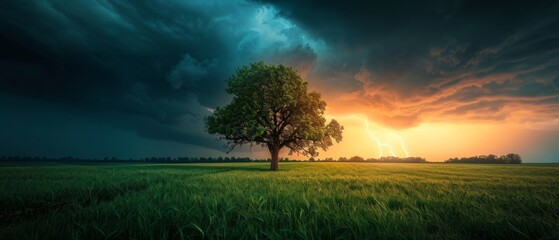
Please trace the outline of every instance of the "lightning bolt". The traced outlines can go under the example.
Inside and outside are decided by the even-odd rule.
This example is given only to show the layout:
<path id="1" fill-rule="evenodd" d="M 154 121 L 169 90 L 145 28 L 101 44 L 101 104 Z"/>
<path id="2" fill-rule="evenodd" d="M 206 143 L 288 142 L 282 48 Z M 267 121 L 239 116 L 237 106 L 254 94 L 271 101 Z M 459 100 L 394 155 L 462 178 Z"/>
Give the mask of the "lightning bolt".
<path id="1" fill-rule="evenodd" d="M 402 137 L 396 134 L 392 133 L 392 135 L 399 139 L 401 148 L 403 149 L 401 150 L 405 153 L 406 157 L 410 157 L 410 155 L 408 151 L 404 141 Z"/>
<path id="2" fill-rule="evenodd" d="M 373 133 L 370 129 L 368 120 L 365 117 L 363 120 L 365 124 L 365 129 L 370 138 L 375 142 L 379 151 L 379 155 L 378 156 L 379 158 L 383 156 L 383 148 L 389 149 L 388 150 L 391 156 L 396 156 L 395 152 L 394 154 L 394 149 L 391 145 L 386 143 L 382 143 L 379 139 L 375 137 Z"/>
<path id="3" fill-rule="evenodd" d="M 374 142 L 378 150 L 378 158 L 385 156 L 392 156 L 396 157 L 397 155 L 395 152 L 395 147 L 390 144 L 391 143 L 381 141 L 381 139 L 377 137 L 371 129 L 369 121 L 365 116 L 350 115 L 345 117 L 347 118 L 357 119 L 363 121 L 365 126 L 365 130 L 370 139 Z M 380 128 L 384 131 L 388 133 L 396 139 L 398 139 L 399 145 L 399 149 L 404 153 L 406 157 L 409 157 L 410 155 L 404 140 L 400 135 L 391 132 L 385 129 Z"/>

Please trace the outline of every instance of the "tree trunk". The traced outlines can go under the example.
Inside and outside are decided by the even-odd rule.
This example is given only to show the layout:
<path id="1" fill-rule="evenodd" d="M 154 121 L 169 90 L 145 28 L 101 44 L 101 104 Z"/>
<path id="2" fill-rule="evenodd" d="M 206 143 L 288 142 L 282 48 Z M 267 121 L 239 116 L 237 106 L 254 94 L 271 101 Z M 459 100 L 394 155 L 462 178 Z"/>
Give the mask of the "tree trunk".
<path id="1" fill-rule="evenodd" d="M 279 147 L 275 146 L 270 146 L 269 148 L 271 155 L 271 159 L 272 157 L 270 169 L 272 171 L 276 171 L 278 170 L 279 160 L 279 151 L 280 151 Z"/>

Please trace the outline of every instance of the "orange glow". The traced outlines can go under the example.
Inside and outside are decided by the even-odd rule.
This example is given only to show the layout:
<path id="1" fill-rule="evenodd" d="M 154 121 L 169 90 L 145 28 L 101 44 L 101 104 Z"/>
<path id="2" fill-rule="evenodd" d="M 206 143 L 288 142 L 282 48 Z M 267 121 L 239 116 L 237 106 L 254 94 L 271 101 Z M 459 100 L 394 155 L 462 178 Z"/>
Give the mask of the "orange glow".
<path id="1" fill-rule="evenodd" d="M 366 158 L 377 158 L 381 156 L 414 157 L 423 157 L 430 161 L 443 161 L 449 158 L 493 154 L 500 155 L 510 153 L 518 153 L 530 163 L 532 157 L 537 161 L 550 161 L 553 157 L 548 150 L 556 147 L 551 145 L 557 141 L 559 134 L 559 105 L 555 100 L 559 95 L 525 96 L 497 92 L 486 95 L 485 85 L 499 84 L 513 92 L 523 86 L 516 81 L 516 75 L 508 73 L 494 74 L 479 78 L 470 75 L 460 76 L 453 76 L 413 90 L 397 85 L 398 81 L 384 81 L 372 73 L 363 69 L 353 77 L 363 85 L 354 91 L 341 93 L 322 85 L 317 84 L 311 85 L 311 89 L 322 92 L 328 106 L 326 111 L 328 119 L 336 119 L 345 128 L 342 142 L 333 146 L 326 152 L 321 152 L 320 158 L 328 158 L 349 157 L 357 155 Z M 460 84 L 442 86 L 460 77 Z"/>
<path id="2" fill-rule="evenodd" d="M 347 129 L 344 132 L 344 140 L 346 135 L 351 134 L 351 136 L 360 139 L 364 145 L 364 149 L 360 149 L 364 154 L 366 153 L 368 157 L 374 157 L 378 158 L 385 156 L 410 157 L 410 155 L 403 138 L 394 131 L 382 127 L 376 124 L 372 124 L 366 117 L 358 115 L 348 115 L 346 116 L 328 116 L 326 117 L 336 119 L 343 125 L 344 122 L 349 124 L 343 126 Z M 349 133 L 353 131 L 357 131 L 354 133 Z M 353 143 L 352 146 L 356 146 Z"/>
<path id="3" fill-rule="evenodd" d="M 423 157 L 430 161 L 443 161 L 449 158 L 488 154 L 504 154 L 512 152 L 529 155 L 533 149 L 522 143 L 526 142 L 537 142 L 537 131 L 525 129 L 522 125 L 489 123 L 424 123 L 415 127 L 399 130 L 384 128 L 369 120 L 369 131 L 366 125 L 366 118 L 353 115 L 328 115 L 328 118 L 336 118 L 344 127 L 344 141 L 331 147 L 329 151 L 321 153 L 320 158 L 331 157 L 335 159 L 340 156 L 349 157 L 357 155 L 367 158 L 392 155 L 400 157 L 413 156 Z M 376 144 L 374 138 L 380 141 L 381 147 Z M 369 135 L 374 134 L 373 138 Z"/>
<path id="4" fill-rule="evenodd" d="M 334 145 L 326 152 L 321 152 L 319 158 L 331 158 L 359 156 L 366 158 L 378 158 L 382 156 L 413 157 L 422 157 L 430 161 L 443 161 L 449 158 L 493 154 L 500 155 L 510 153 L 518 153 L 528 161 L 548 161 L 554 157 L 548 154 L 549 149 L 556 147 L 551 145 L 558 139 L 549 136 L 559 136 L 559 105 L 552 100 L 558 95 L 527 97 L 502 94 L 484 95 L 474 98 L 462 97 L 470 90 L 482 91 L 484 84 L 509 82 L 511 88 L 519 87 L 510 82 L 514 75 L 506 74 L 498 74 L 481 78 L 468 77 L 459 84 L 444 88 L 437 85 L 423 87 L 441 90 L 431 94 L 414 91 L 406 92 L 398 91 L 386 82 L 376 81 L 372 72 L 360 71 L 354 78 L 363 83 L 362 88 L 348 93 L 340 93 L 317 84 L 311 86 L 311 90 L 322 92 L 325 100 L 328 104 L 326 111 L 326 119 L 336 119 L 345 128 L 342 142 Z M 296 159 L 305 159 L 305 156 L 287 156 Z"/>

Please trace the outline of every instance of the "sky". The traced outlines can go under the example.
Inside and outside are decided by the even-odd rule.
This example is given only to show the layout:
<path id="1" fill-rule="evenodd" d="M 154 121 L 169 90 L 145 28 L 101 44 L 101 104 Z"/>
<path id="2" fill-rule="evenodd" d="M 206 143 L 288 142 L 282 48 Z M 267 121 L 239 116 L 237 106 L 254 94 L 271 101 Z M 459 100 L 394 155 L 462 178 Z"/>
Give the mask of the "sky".
<path id="1" fill-rule="evenodd" d="M 241 147 L 228 154 L 223 143 L 205 132 L 203 120 L 215 107 L 227 105 L 232 98 L 225 92 L 226 80 L 240 67 L 257 61 L 292 66 L 308 82 L 311 90 L 320 92 L 327 103 L 326 117 L 337 119 L 345 128 L 343 141 L 320 153 L 319 158 L 360 155 L 366 158 L 384 156 L 419 156 L 431 161 L 440 161 L 453 157 L 493 154 L 519 153 L 525 162 L 559 162 L 559 24 L 559 3 L 555 1 L 367 1 L 342 4 L 338 1 L 157 0 L 153 1 L 111 0 L 74 1 L 56 0 L 0 0 L 0 155 L 96 158 L 106 157 L 137 158 L 156 156 L 232 156 L 269 157 L 266 151 L 257 147 Z M 285 150 L 282 156 L 303 159 L 303 156 L 289 156 Z"/>

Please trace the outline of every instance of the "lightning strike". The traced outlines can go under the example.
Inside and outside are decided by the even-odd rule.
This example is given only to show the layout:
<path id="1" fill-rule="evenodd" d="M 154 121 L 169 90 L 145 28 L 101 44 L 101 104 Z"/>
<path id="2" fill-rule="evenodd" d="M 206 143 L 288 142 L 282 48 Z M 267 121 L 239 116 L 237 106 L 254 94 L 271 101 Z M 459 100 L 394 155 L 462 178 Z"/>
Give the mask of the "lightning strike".
<path id="1" fill-rule="evenodd" d="M 363 116 L 350 115 L 345 117 L 346 118 L 357 119 L 363 121 L 365 126 L 365 130 L 370 139 L 374 142 L 378 150 L 378 158 L 385 156 L 392 156 L 396 157 L 397 155 L 395 151 L 396 148 L 390 143 L 381 141 L 381 139 L 377 137 L 371 129 L 370 124 L 367 118 Z M 391 132 L 385 129 L 381 129 L 398 140 L 399 145 L 399 149 L 404 153 L 406 157 L 409 157 L 410 155 L 404 140 L 400 135 Z"/>
<path id="2" fill-rule="evenodd" d="M 379 158 L 383 156 L 383 148 L 387 148 L 389 150 L 390 154 L 390 156 L 396 156 L 396 154 L 394 152 L 394 148 L 389 144 L 383 143 L 377 138 L 374 135 L 370 129 L 368 120 L 365 118 L 361 119 L 364 121 L 365 125 L 365 129 L 369 136 L 376 144 L 379 150 L 379 154 L 378 156 Z"/>
<path id="3" fill-rule="evenodd" d="M 403 149 L 401 150 L 405 153 L 406 157 L 410 157 L 410 156 L 404 141 L 402 137 L 396 134 L 392 133 L 392 135 L 399 139 L 401 148 Z"/>

